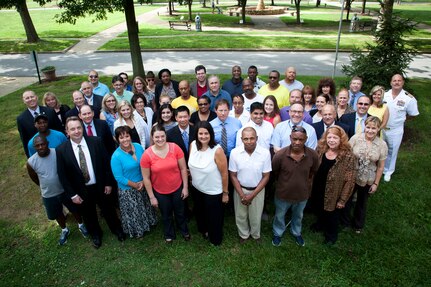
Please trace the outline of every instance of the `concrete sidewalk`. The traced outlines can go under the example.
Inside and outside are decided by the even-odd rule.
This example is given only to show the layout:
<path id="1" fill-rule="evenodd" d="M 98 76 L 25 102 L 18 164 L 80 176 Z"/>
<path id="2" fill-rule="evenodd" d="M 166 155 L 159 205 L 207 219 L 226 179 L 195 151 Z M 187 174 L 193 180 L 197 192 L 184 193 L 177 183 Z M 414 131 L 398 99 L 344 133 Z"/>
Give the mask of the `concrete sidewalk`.
<path id="1" fill-rule="evenodd" d="M 38 82 L 38 81 L 37 77 L 0 77 L 0 97 L 2 97 L 10 93 L 11 93 L 28 86 L 34 83 Z"/>

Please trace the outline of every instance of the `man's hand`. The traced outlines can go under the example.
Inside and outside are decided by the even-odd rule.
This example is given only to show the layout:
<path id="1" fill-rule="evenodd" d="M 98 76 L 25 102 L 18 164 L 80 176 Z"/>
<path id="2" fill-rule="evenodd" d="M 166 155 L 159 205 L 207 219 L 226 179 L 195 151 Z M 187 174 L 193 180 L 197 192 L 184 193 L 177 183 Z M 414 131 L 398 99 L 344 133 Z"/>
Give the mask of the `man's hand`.
<path id="1" fill-rule="evenodd" d="M 82 204 L 83 200 L 79 195 L 75 195 L 77 196 L 72 197 L 72 202 L 79 205 L 80 204 Z"/>
<path id="2" fill-rule="evenodd" d="M 109 195 L 111 192 L 112 191 L 112 187 L 110 186 L 105 186 L 104 194 L 105 193 L 107 195 Z"/>

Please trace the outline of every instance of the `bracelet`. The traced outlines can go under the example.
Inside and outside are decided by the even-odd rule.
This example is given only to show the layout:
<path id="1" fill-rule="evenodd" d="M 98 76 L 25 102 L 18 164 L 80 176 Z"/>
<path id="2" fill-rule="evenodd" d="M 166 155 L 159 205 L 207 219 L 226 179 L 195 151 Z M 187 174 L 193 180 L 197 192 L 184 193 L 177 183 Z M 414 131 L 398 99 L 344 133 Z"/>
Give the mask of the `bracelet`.
<path id="1" fill-rule="evenodd" d="M 373 185 L 379 186 L 378 185 L 378 184 L 374 182 Z"/>

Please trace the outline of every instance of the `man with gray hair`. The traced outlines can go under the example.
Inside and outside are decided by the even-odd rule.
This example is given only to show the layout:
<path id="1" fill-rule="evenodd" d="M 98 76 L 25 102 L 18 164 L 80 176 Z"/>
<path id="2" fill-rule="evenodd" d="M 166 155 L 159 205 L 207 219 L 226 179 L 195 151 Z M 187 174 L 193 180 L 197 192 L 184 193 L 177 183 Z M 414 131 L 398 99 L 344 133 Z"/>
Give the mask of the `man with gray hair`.
<path id="1" fill-rule="evenodd" d="M 217 102 L 221 99 L 226 99 L 224 100 L 228 101 L 229 107 L 227 108 L 231 109 L 232 107 L 232 98 L 230 94 L 224 90 L 220 88 L 220 80 L 218 76 L 214 75 L 213 75 L 208 78 L 209 85 L 209 90 L 203 94 L 209 98 L 210 98 L 211 102 L 210 107 L 210 111 L 214 111 L 215 106 Z"/>

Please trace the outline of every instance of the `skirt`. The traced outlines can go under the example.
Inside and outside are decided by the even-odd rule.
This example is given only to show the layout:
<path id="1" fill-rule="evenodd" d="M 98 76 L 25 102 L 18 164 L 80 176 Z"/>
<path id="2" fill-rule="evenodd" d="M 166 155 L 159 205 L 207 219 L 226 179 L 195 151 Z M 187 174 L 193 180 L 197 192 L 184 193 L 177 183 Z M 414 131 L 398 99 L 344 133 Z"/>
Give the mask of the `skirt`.
<path id="1" fill-rule="evenodd" d="M 131 237 L 142 237 L 144 233 L 150 231 L 150 227 L 156 225 L 157 221 L 156 213 L 154 209 L 151 205 L 150 201 L 147 194 L 145 190 L 139 191 L 135 189 L 128 189 L 124 190 L 119 188 L 118 193 L 120 210 L 121 214 L 121 219 L 123 231 Z"/>

